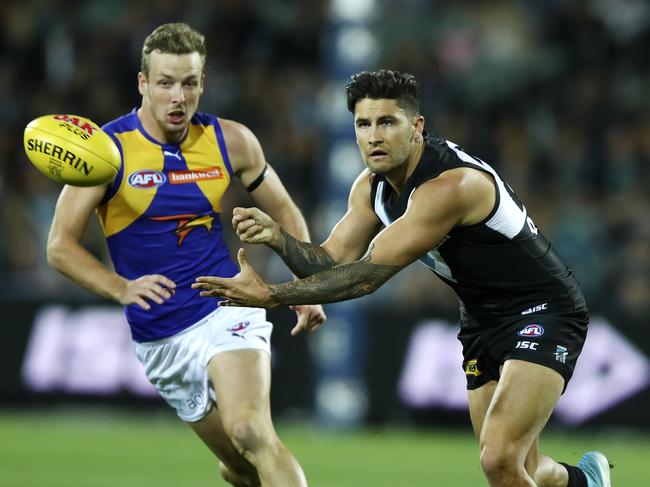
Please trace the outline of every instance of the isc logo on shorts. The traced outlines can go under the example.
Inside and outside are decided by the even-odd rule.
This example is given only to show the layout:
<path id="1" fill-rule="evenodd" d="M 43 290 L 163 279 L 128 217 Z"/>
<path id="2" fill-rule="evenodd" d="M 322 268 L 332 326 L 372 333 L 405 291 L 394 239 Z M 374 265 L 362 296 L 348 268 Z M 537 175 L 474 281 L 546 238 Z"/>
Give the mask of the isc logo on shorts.
<path id="1" fill-rule="evenodd" d="M 537 324 L 528 325 L 518 332 L 518 336 L 531 337 L 538 337 L 544 335 L 544 329 L 541 325 Z"/>

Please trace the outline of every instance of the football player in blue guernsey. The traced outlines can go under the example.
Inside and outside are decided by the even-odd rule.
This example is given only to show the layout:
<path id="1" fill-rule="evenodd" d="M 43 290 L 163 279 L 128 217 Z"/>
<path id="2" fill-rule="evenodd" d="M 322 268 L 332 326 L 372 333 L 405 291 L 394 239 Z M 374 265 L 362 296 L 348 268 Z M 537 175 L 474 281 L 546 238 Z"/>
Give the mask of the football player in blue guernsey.
<path id="1" fill-rule="evenodd" d="M 221 306 L 257 306 L 261 307 L 343 301 L 373 292 L 402 268 L 419 259 L 455 290 L 461 304 L 460 331 L 472 424 L 480 445 L 480 464 L 491 486 L 597 487 L 610 485 L 608 459 L 600 452 L 587 452 L 575 466 L 558 463 L 538 451 L 538 438 L 571 377 L 587 333 L 588 313 L 582 291 L 574 276 L 536 226 L 512 190 L 491 166 L 441 137 L 424 132 L 425 119 L 420 113 L 417 81 L 409 74 L 385 70 L 355 74 L 346 89 L 348 108 L 353 113 L 356 139 L 366 166 L 351 188 L 348 210 L 321 246 L 297 240 L 278 222 L 256 208 L 235 208 L 232 222 L 242 242 L 263 243 L 275 250 L 301 280 L 268 286 L 247 263 L 242 249 L 238 255 L 242 271 L 234 280 L 202 275 L 194 286 L 204 296 L 224 297 Z"/>
<path id="2" fill-rule="evenodd" d="M 204 36 L 182 23 L 160 25 L 144 41 L 138 84 L 142 106 L 103 127 L 120 149 L 123 163 L 115 179 L 107 185 L 87 188 L 65 186 L 59 198 L 48 242 L 48 260 L 53 267 L 88 290 L 123 304 L 138 355 L 152 384 L 220 460 L 221 476 L 234 486 L 307 486 L 304 474 L 297 460 L 278 438 L 272 425 L 269 402 L 271 325 L 266 319 L 266 311 L 255 308 L 219 308 L 215 300 L 203 300 L 191 286 L 196 276 L 206 274 L 233 277 L 238 271 L 223 241 L 220 220 L 221 198 L 234 176 L 240 180 L 256 202 L 298 240 L 309 240 L 306 223 L 273 169 L 267 164 L 256 136 L 241 124 L 196 111 L 204 86 L 206 51 Z M 115 272 L 102 265 L 79 242 L 95 208 L 106 237 Z M 298 321 L 291 334 L 315 329 L 326 319 L 321 305 L 296 306 Z"/>

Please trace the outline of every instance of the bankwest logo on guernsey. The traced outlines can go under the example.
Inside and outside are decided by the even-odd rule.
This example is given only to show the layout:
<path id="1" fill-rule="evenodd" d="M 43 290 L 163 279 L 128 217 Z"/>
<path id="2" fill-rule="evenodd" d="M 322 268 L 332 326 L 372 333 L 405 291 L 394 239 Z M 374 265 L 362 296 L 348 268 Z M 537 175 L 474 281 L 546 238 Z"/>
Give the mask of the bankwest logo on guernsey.
<path id="1" fill-rule="evenodd" d="M 177 171 L 170 171 L 168 174 L 170 184 L 181 184 L 197 182 L 208 180 L 221 179 L 225 176 L 224 175 L 220 167 L 211 167 L 211 168 Z"/>

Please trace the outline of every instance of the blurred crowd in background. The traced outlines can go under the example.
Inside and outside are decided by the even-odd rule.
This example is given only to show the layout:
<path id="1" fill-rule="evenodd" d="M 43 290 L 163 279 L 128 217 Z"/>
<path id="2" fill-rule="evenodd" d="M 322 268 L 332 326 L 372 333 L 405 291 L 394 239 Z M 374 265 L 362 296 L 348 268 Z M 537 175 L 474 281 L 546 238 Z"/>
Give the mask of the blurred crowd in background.
<path id="1" fill-rule="evenodd" d="M 650 307 L 650 4 L 642 0 L 512 0 L 508 1 L 358 0 L 375 4 L 370 28 L 378 41 L 379 57 L 367 69 L 388 68 L 410 72 L 419 78 L 427 127 L 496 167 L 524 201 L 533 219 L 573 268 L 585 289 L 592 311 L 607 315 L 630 336 L 642 336 Z M 325 82 L 327 31 L 335 1 L 243 0 L 194 1 L 168 0 L 161 2 L 114 0 L 4 0 L 0 15 L 0 113 L 0 275 L 2 296 L 14 299 L 87 299 L 91 297 L 48 268 L 45 253 L 47 234 L 60 188 L 29 165 L 22 147 L 22 129 L 32 118 L 49 113 L 76 113 L 103 124 L 139 105 L 136 81 L 143 39 L 160 23 L 185 20 L 207 37 L 206 92 L 198 109 L 243 122 L 256 133 L 272 166 L 276 169 L 313 228 L 317 225 L 322 167 L 328 142 L 321 108 Z M 412 267 L 370 303 L 374 306 L 398 301 L 425 314 L 456 314 L 457 302 L 423 267 Z M 101 259 L 108 259 L 97 223 L 88 231 L 87 244 Z M 271 274 L 271 259 L 260 257 L 256 267 Z M 336 94 L 344 101 L 343 85 Z M 245 195 L 234 191 L 233 201 Z M 354 128 L 349 117 L 350 138 Z"/>

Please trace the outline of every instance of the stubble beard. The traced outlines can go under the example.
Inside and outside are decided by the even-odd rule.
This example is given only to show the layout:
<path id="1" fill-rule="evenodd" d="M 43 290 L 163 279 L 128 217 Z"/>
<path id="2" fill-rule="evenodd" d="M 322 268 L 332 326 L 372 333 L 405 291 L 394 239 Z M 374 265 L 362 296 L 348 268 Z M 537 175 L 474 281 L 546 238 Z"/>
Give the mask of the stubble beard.
<path id="1" fill-rule="evenodd" d="M 407 151 L 407 154 L 399 157 L 400 162 L 398 163 L 395 162 L 395 157 L 391 154 L 387 154 L 388 161 L 382 162 L 378 164 L 371 162 L 369 155 L 366 159 L 366 165 L 370 172 L 377 175 L 384 175 L 389 174 L 394 171 L 398 169 L 406 164 L 409 158 L 409 154 Z"/>

